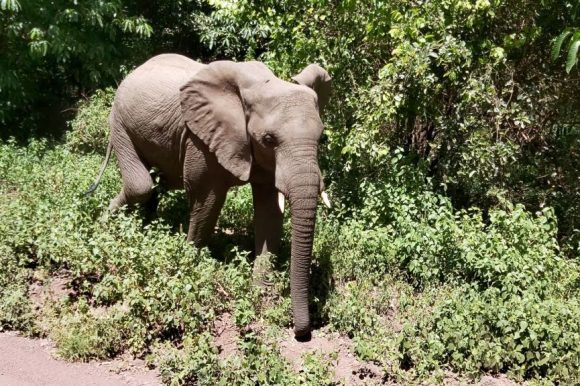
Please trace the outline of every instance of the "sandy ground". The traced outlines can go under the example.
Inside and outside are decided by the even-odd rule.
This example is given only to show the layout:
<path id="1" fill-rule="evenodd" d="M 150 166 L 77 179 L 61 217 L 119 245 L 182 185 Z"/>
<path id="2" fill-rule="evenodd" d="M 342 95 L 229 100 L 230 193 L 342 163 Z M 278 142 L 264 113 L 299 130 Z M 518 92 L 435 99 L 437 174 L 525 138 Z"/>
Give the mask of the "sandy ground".
<path id="1" fill-rule="evenodd" d="M 31 339 L 19 336 L 15 333 L 7 333 L 0 333 L 0 385 L 5 386 L 97 386 L 145 386 L 162 385 L 157 372 L 147 369 L 143 362 L 129 358 L 122 358 L 107 362 L 71 363 L 53 357 L 54 347 L 47 339 Z"/>
<path id="2" fill-rule="evenodd" d="M 364 363 L 355 358 L 352 342 L 349 339 L 342 337 L 337 333 L 327 333 L 319 331 L 314 331 L 310 342 L 299 342 L 294 339 L 292 329 L 288 329 L 283 340 L 280 345 L 282 355 L 292 364 L 295 371 L 300 371 L 303 366 L 303 357 L 305 353 L 318 354 L 328 358 L 332 358 L 331 362 L 334 372 L 336 382 L 341 384 L 350 385 L 356 385 L 363 384 L 367 385 L 390 384 L 385 380 L 383 380 L 384 375 L 381 369 L 376 365 L 369 363 Z"/>

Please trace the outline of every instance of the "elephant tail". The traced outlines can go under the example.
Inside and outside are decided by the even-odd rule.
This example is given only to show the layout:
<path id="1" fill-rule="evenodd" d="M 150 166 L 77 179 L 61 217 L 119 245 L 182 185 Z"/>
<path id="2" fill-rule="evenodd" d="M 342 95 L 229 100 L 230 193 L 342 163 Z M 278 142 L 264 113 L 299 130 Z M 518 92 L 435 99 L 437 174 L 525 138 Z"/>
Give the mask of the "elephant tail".
<path id="1" fill-rule="evenodd" d="M 110 159 L 110 158 L 112 151 L 112 143 L 113 142 L 109 141 L 105 157 L 99 173 L 95 181 L 91 185 L 88 190 L 84 193 L 85 197 L 90 195 L 95 191 L 99 184 L 106 168 Z"/>

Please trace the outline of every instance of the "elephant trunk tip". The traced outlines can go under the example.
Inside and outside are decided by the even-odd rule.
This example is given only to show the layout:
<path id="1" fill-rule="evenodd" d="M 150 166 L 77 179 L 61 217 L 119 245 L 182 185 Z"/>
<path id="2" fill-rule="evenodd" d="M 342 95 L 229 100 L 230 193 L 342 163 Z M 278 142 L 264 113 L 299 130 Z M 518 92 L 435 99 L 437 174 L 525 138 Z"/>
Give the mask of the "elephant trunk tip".
<path id="1" fill-rule="evenodd" d="M 304 329 L 300 329 L 296 327 L 294 329 L 294 333 L 296 341 L 301 342 L 308 342 L 312 339 L 312 334 L 310 328 L 308 327 Z"/>

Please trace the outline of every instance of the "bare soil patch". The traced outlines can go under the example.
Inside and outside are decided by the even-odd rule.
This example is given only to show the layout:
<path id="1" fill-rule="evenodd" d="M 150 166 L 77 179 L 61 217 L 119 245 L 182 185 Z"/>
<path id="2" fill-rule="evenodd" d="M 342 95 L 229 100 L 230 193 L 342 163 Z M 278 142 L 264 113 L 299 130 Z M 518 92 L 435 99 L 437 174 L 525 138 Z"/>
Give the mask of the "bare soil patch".
<path id="1" fill-rule="evenodd" d="M 479 386 L 514 386 L 518 385 L 518 384 L 509 379 L 504 375 L 500 375 L 496 376 L 486 376 L 482 377 L 479 383 Z"/>
<path id="2" fill-rule="evenodd" d="M 28 293 L 29 298 L 36 311 L 42 310 L 47 303 L 64 299 L 72 295 L 73 291 L 70 287 L 70 278 L 66 273 L 62 272 L 60 274 L 41 281 L 37 280 L 33 281 L 29 286 Z"/>
<path id="3" fill-rule="evenodd" d="M 382 369 L 374 364 L 360 361 L 355 356 L 351 340 L 336 333 L 330 333 L 322 331 L 314 331 L 310 342 L 299 342 L 294 338 L 294 334 L 292 330 L 288 329 L 283 336 L 283 340 L 279 343 L 280 347 L 281 353 L 292 365 L 295 371 L 300 371 L 304 365 L 303 360 L 303 355 L 307 353 L 317 353 L 328 358 L 332 358 L 332 363 L 336 382 L 348 385 L 356 385 L 363 384 L 368 385 L 377 384 L 382 384 L 384 376 Z"/>
<path id="4" fill-rule="evenodd" d="M 240 335 L 240 330 L 236 325 L 232 316 L 228 313 L 224 313 L 218 317 L 218 318 L 214 323 L 212 334 L 214 338 L 214 345 L 218 348 L 220 359 L 224 360 L 232 355 L 236 355 L 239 353 L 237 347 L 237 339 Z"/>
<path id="5" fill-rule="evenodd" d="M 158 372 L 147 368 L 143 361 L 125 357 L 105 362 L 72 363 L 61 360 L 54 357 L 54 345 L 47 339 L 32 339 L 23 337 L 11 332 L 0 333 L 0 384 L 8 386 L 75 386 L 79 385 L 94 386 L 147 386 L 162 385 Z"/>

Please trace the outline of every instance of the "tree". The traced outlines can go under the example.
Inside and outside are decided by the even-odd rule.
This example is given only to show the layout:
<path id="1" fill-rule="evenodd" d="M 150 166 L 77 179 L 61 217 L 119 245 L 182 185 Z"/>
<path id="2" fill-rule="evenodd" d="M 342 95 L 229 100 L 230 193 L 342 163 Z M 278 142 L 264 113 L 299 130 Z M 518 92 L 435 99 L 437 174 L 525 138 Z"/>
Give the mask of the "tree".
<path id="1" fill-rule="evenodd" d="M 4 53 L 0 57 L 0 122 L 4 127 L 0 133 L 4 138 L 8 135 L 16 135 L 22 138 L 33 132 L 46 134 L 51 128 L 46 126 L 62 125 L 60 111 L 70 105 L 70 101 L 97 86 L 112 82 L 117 79 L 125 66 L 135 60 L 146 47 L 145 43 L 152 33 L 152 27 L 143 17 L 130 12 L 120 0 L 86 1 L 57 0 L 49 2 L 38 0 L 3 0 L 0 4 L 0 51 Z M 34 129 L 31 122 L 38 122 L 41 116 L 44 124 Z"/>

